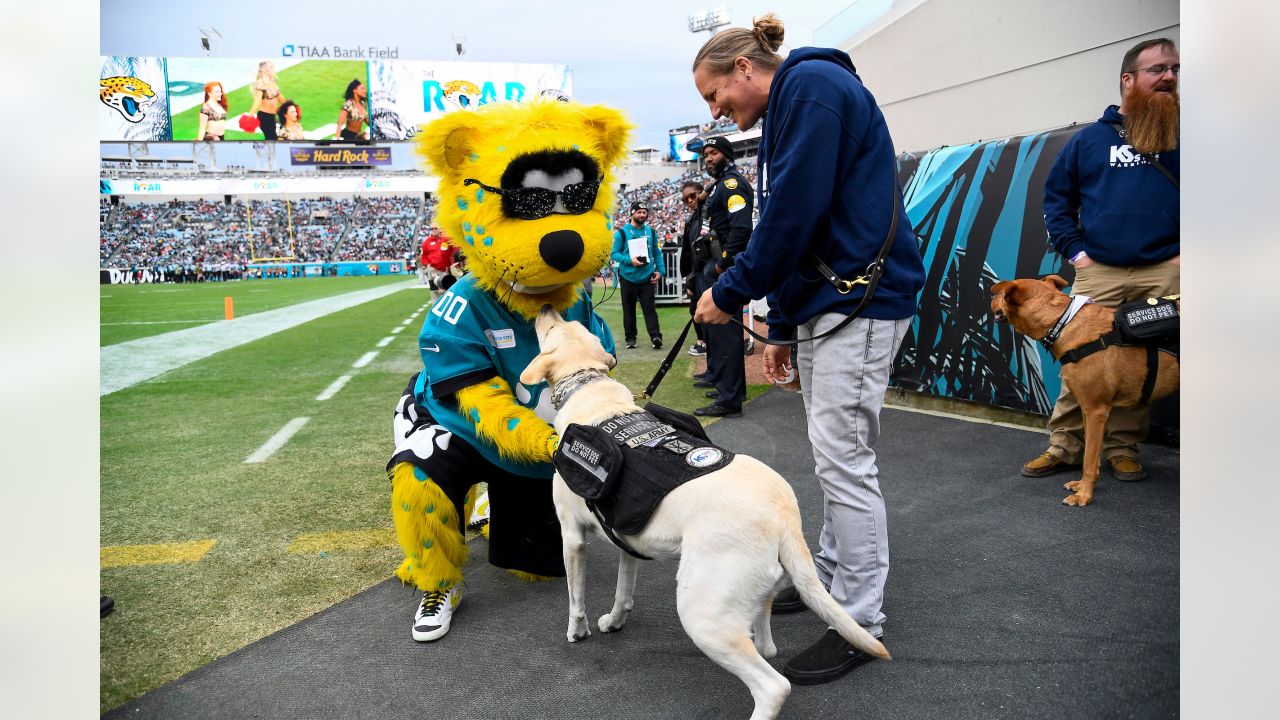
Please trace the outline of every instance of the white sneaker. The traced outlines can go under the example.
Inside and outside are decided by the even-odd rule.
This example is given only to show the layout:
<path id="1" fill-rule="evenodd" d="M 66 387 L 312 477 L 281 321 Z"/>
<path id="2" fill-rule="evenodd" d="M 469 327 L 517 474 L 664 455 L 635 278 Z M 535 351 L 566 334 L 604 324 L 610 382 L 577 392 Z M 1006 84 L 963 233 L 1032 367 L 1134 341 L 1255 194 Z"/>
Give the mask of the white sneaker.
<path id="1" fill-rule="evenodd" d="M 461 584 L 456 584 L 443 591 L 426 591 L 416 613 L 412 634 L 414 640 L 421 642 L 430 642 L 443 637 L 449 630 L 452 616 L 461 601 Z"/>
<path id="2" fill-rule="evenodd" d="M 479 530 L 489 523 L 490 518 L 489 503 L 489 499 L 487 490 L 476 499 L 470 516 L 468 520 L 467 527 L 472 530 Z"/>

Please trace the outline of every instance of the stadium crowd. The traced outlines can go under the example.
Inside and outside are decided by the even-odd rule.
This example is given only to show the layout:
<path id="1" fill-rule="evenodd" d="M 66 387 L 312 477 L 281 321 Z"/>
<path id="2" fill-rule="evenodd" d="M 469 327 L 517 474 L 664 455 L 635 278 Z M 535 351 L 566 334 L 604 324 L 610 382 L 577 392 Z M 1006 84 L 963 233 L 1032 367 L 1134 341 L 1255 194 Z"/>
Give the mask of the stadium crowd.
<path id="1" fill-rule="evenodd" d="M 100 266 L 105 269 L 154 270 L 177 282 L 290 275 L 253 266 L 268 263 L 318 263 L 352 261 L 405 260 L 414 265 L 419 245 L 435 218 L 435 198 L 389 196 L 352 198 L 236 199 L 230 203 L 202 200 L 171 200 L 164 202 L 111 203 L 108 198 L 100 198 Z M 649 222 L 664 245 L 676 245 L 688 212 L 680 201 L 680 184 L 691 179 L 705 184 L 710 180 L 701 170 L 692 169 L 676 177 L 648 183 L 619 192 L 615 225 L 620 227 L 630 220 L 626 209 L 634 202 L 643 201 L 650 207 Z M 746 162 L 740 169 L 754 183 L 755 165 Z"/>
<path id="2" fill-rule="evenodd" d="M 619 193 L 615 211 L 615 227 L 619 227 L 630 221 L 630 209 L 632 202 L 644 202 L 648 208 L 648 224 L 653 227 L 660 241 L 665 245 L 679 244 L 679 238 L 690 212 L 681 201 L 680 186 L 689 179 L 707 186 L 712 180 L 701 169 L 691 169 L 676 177 L 644 184 Z M 756 169 L 754 163 L 747 162 L 737 167 L 754 187 L 756 182 Z"/>
<path id="3" fill-rule="evenodd" d="M 114 206 L 104 198 L 100 200 L 100 267 L 138 271 L 145 267 L 162 272 L 164 277 L 180 282 L 280 275 L 254 268 L 246 274 L 248 266 L 269 261 L 299 263 L 401 259 L 416 246 L 416 238 L 430 226 L 436 206 L 419 197 L 335 198 L 245 200 L 223 203 L 200 200 L 172 200 L 161 203 L 122 203 Z"/>

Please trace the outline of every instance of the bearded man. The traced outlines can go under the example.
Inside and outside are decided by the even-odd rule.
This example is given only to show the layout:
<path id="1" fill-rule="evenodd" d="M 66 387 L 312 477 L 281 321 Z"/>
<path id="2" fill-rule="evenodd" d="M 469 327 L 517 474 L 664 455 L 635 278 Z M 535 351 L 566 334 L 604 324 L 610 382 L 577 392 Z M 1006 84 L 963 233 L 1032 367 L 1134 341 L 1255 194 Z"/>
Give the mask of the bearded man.
<path id="1" fill-rule="evenodd" d="M 1128 301 L 1179 293 L 1180 279 L 1179 162 L 1179 102 L 1178 97 L 1179 53 L 1171 40 L 1160 38 L 1139 42 L 1124 55 L 1120 77 L 1121 104 L 1109 106 L 1098 121 L 1082 129 L 1065 145 L 1046 179 L 1044 203 L 1045 221 L 1052 247 L 1075 266 L 1072 295 L 1084 295 L 1109 308 Z M 1040 477 L 1078 466 L 1083 452 L 1083 416 L 1075 399 L 1064 385 L 1049 421 L 1050 448 L 1021 467 L 1022 476 Z M 1147 477 L 1139 459 L 1138 445 L 1147 435 L 1148 408 L 1144 406 L 1111 409 L 1102 453 L 1117 480 L 1134 481 Z"/>

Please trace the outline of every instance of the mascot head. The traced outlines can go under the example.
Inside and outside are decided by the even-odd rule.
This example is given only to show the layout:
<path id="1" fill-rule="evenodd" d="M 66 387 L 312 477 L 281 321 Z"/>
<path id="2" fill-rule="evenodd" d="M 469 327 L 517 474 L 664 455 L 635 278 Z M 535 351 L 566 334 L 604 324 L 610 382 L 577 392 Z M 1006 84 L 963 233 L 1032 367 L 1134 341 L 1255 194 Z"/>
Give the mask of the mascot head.
<path id="1" fill-rule="evenodd" d="M 562 311 L 576 302 L 581 280 L 591 276 L 608 262 L 612 244 L 613 167 L 625 157 L 630 127 L 620 112 L 606 107 L 546 100 L 520 104 L 490 104 L 473 111 L 454 111 L 427 125 L 418 136 L 418 148 L 440 179 L 437 224 L 460 246 L 479 285 L 497 295 L 506 306 L 532 320 L 547 303 Z"/>

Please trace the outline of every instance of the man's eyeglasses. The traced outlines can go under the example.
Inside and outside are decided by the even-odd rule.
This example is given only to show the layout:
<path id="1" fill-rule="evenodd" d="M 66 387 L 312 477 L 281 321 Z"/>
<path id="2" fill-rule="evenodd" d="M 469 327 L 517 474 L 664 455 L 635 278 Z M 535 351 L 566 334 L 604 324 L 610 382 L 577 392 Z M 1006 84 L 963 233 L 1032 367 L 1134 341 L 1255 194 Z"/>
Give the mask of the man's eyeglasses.
<path id="1" fill-rule="evenodd" d="M 1137 71 L 1142 71 L 1154 77 L 1162 77 L 1166 72 L 1171 71 L 1176 78 L 1180 73 L 1180 65 L 1170 65 L 1159 64 L 1143 68 L 1138 68 Z"/>
<path id="2" fill-rule="evenodd" d="M 696 200 L 698 193 L 688 193 L 683 196 L 683 201 L 687 203 L 691 201 Z"/>
<path id="3" fill-rule="evenodd" d="M 559 191 L 536 187 L 504 188 L 493 187 L 474 179 L 464 179 L 464 185 L 477 185 L 484 190 L 500 196 L 504 213 L 509 217 L 532 220 L 548 217 L 554 210 L 557 197 L 561 199 L 566 210 L 571 214 L 584 214 L 594 206 L 603 177 L 599 177 L 595 180 L 569 184 Z"/>

